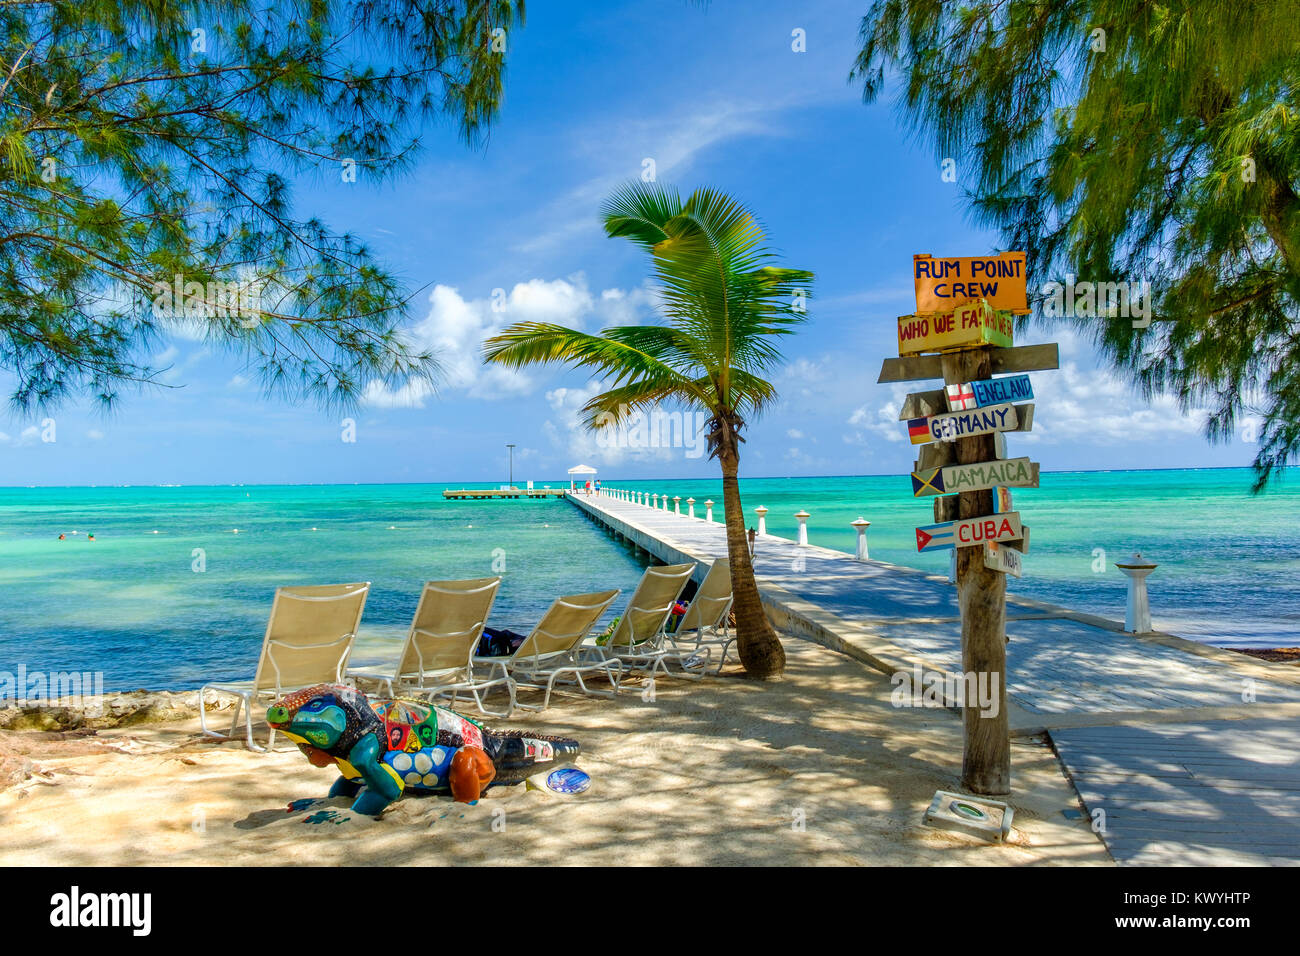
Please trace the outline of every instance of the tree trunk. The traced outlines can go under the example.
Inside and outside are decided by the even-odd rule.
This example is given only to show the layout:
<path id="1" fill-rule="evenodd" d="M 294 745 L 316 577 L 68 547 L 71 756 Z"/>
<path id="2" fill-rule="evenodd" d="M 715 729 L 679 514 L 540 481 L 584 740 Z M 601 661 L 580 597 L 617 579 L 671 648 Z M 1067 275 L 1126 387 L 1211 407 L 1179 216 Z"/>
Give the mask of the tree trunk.
<path id="1" fill-rule="evenodd" d="M 723 477 L 723 501 L 737 639 L 738 652 L 747 676 L 757 679 L 770 679 L 781 676 L 785 667 L 784 649 L 764 610 L 756 583 L 749 551 L 745 521 L 738 485 L 738 452 L 734 447 L 720 449 L 719 454 Z"/>
<path id="2" fill-rule="evenodd" d="M 957 548 L 957 586 L 962 628 L 962 663 L 969 691 L 991 691 L 992 701 L 966 700 L 963 710 L 964 742 L 962 788 L 981 795 L 1003 795 L 1010 792 L 1010 753 L 1009 722 L 1006 706 L 1005 574 L 985 567 L 982 546 Z M 991 377 L 991 351 L 985 348 L 942 355 L 945 384 L 952 384 Z M 958 439 L 955 443 L 956 461 L 962 465 L 996 459 L 995 437 L 991 434 Z M 965 519 L 994 513 L 992 490 L 981 490 L 957 495 L 957 512 L 945 520 Z M 970 675 L 988 675 L 984 680 L 969 681 Z"/>

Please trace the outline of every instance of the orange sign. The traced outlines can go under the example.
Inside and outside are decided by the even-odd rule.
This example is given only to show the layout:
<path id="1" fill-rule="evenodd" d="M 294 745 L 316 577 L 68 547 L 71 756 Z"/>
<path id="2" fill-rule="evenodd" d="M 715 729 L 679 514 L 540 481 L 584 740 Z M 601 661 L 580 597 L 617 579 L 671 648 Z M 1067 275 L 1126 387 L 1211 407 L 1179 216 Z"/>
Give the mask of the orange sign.
<path id="1" fill-rule="evenodd" d="M 917 314 L 951 311 L 956 306 L 969 300 L 984 299 L 992 309 L 1020 314 L 1028 313 L 1025 266 L 1026 252 L 1008 252 L 998 256 L 978 257 L 936 258 L 930 255 L 914 255 L 914 282 Z"/>

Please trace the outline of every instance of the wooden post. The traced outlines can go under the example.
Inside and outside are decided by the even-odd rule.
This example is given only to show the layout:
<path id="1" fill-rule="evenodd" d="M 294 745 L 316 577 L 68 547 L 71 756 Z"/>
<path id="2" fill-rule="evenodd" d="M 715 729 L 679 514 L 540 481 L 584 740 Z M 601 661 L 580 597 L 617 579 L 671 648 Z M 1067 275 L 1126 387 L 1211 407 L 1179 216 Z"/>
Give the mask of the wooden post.
<path id="1" fill-rule="evenodd" d="M 963 712 L 964 738 L 962 788 L 972 793 L 991 796 L 1010 794 L 1010 744 L 1006 697 L 1006 575 L 985 566 L 982 546 L 957 548 L 957 591 L 962 624 L 962 666 L 966 675 L 989 675 L 973 686 L 968 679 L 966 686 L 970 692 L 987 687 L 997 698 L 996 716 L 982 716 L 982 705 L 968 693 Z M 992 351 L 987 347 L 943 354 L 941 358 L 944 384 L 956 384 L 989 378 L 992 373 Z M 934 507 L 935 522 L 994 514 L 993 492 L 986 489 L 936 499 Z M 993 460 L 996 456 L 995 435 L 986 434 L 941 444 L 945 461 L 966 464 Z"/>

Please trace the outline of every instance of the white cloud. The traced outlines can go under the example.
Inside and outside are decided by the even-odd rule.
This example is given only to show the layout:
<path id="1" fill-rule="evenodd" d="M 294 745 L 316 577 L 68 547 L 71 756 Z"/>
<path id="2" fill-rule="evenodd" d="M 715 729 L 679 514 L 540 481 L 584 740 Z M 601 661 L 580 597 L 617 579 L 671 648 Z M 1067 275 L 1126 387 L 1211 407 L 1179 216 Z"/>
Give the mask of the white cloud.
<path id="1" fill-rule="evenodd" d="M 604 128 L 585 127 L 572 141 L 582 144 L 600 144 L 599 151 L 587 150 L 607 169 L 577 186 L 547 205 L 544 220 L 552 225 L 513 247 L 519 252 L 538 253 L 573 241 L 576 236 L 589 232 L 594 239 L 602 234 L 598 211 L 601 202 L 619 185 L 642 175 L 644 159 L 653 160 L 655 179 L 663 183 L 685 172 L 699 155 L 719 143 L 740 137 L 785 134 L 789 128 L 776 122 L 780 113 L 796 103 L 790 99 L 783 101 L 717 101 L 697 107 L 689 113 L 621 120 Z M 609 143 L 619 144 L 620 148 L 611 150 Z"/>
<path id="2" fill-rule="evenodd" d="M 105 437 L 103 432 L 96 429 L 91 429 L 86 432 L 86 437 L 92 440 L 97 441 L 101 440 Z"/>
<path id="3" fill-rule="evenodd" d="M 516 397 L 533 391 L 538 385 L 531 374 L 481 362 L 482 342 L 516 322 L 541 322 L 574 328 L 634 323 L 655 300 L 655 293 L 647 285 L 633 290 L 607 289 L 595 296 L 588 287 L 585 275 L 579 272 L 567 278 L 549 280 L 537 278 L 516 284 L 509 292 L 499 288 L 484 298 L 465 299 L 456 288 L 439 284 L 429 294 L 429 315 L 407 331 L 408 341 L 417 348 L 433 350 L 442 366 L 441 389 L 462 391 L 472 398 L 493 399 Z M 376 407 L 421 407 L 434 391 L 425 383 L 411 383 L 395 390 L 373 381 L 366 389 L 362 401 Z"/>
<path id="4" fill-rule="evenodd" d="M 791 428 L 787 430 L 786 435 L 789 438 L 793 440 L 799 440 L 805 437 L 805 433 L 798 429 Z"/>
<path id="5" fill-rule="evenodd" d="M 503 289 L 483 298 L 465 299 L 456 288 L 439 284 L 429 294 L 430 312 L 406 334 L 413 347 L 435 351 L 443 370 L 442 387 L 463 391 L 475 398 L 502 398 L 529 392 L 534 384 L 527 374 L 481 363 L 482 341 L 500 332 L 508 324 L 521 321 L 547 322 L 580 328 L 595 304 L 582 273 L 565 279 L 545 280 L 539 278 L 516 284 L 507 295 Z M 433 392 L 426 383 L 411 383 L 395 390 L 373 381 L 366 389 L 363 401 L 378 407 L 420 407 Z"/>

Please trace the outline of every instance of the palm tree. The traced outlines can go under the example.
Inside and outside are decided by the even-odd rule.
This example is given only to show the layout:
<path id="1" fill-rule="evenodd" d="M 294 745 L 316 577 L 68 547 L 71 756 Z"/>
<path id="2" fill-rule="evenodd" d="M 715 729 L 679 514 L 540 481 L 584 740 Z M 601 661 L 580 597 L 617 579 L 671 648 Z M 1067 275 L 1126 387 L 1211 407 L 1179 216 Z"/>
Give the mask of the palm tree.
<path id="1" fill-rule="evenodd" d="M 696 190 L 684 203 L 675 189 L 637 182 L 618 189 L 602 208 L 607 235 L 635 240 L 651 254 L 666 324 L 605 328 L 598 336 L 547 323 L 516 323 L 484 343 L 485 360 L 514 368 L 555 362 L 589 370 L 609 387 L 585 405 L 589 428 L 611 427 L 664 402 L 708 415 L 708 449 L 721 465 L 728 554 L 732 578 L 739 656 L 748 676 L 764 679 L 779 676 L 785 667 L 785 653 L 764 611 L 754 577 L 738 483 L 739 449 L 747 419 L 752 419 L 777 397 L 774 385 L 762 377 L 782 361 L 776 340 L 805 319 L 804 305 L 813 277 L 810 272 L 772 266 L 775 256 L 764 244 L 764 233 L 752 214 L 733 198 L 716 190 Z"/>

